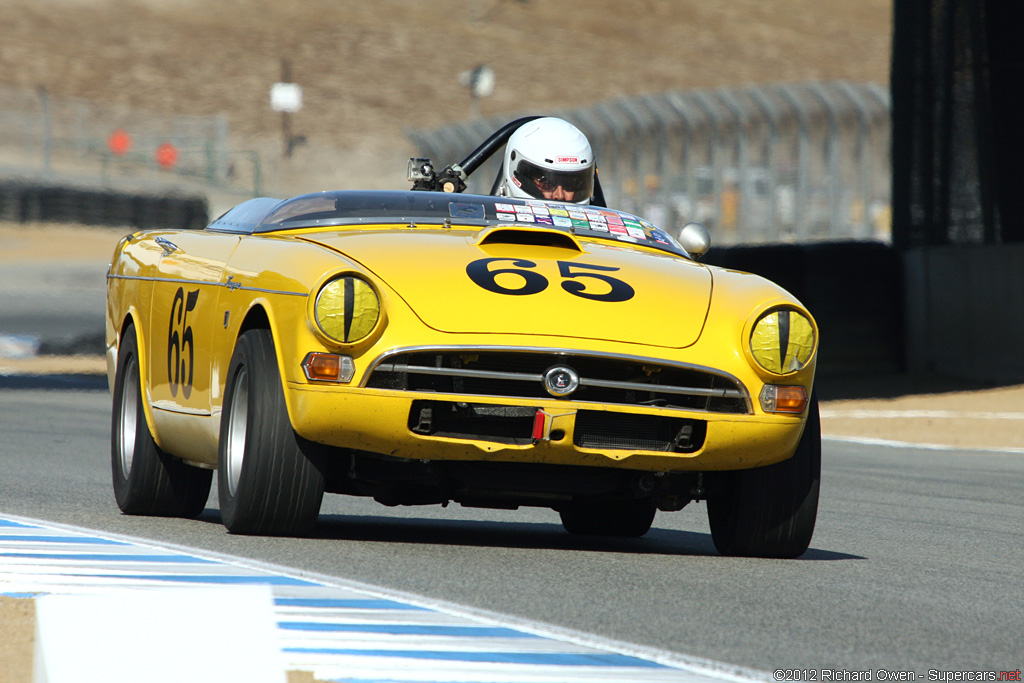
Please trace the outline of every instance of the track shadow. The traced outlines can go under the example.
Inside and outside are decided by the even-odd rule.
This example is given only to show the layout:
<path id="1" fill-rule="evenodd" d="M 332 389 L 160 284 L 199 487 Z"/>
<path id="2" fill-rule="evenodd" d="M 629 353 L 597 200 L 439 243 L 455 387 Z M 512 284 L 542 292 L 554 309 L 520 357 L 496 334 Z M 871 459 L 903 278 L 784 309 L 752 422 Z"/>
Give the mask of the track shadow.
<path id="1" fill-rule="evenodd" d="M 584 551 L 612 553 L 702 557 L 720 557 L 713 544 L 710 534 L 654 527 L 642 538 L 617 538 L 570 535 L 557 523 L 446 520 L 419 518 L 397 518 L 361 515 L 321 514 L 309 540 L 314 541 L 341 541 L 482 547 L 547 550 Z M 816 561 L 855 560 L 867 558 L 813 547 L 798 559 Z M 205 522 L 221 524 L 219 511 L 208 508 L 199 519 Z"/>

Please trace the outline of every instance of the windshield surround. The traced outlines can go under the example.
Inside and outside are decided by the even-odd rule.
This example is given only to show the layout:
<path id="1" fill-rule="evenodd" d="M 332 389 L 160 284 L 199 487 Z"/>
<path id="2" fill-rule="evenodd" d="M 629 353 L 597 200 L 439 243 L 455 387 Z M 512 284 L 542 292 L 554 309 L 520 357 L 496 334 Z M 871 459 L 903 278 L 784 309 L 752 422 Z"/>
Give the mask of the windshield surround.
<path id="1" fill-rule="evenodd" d="M 554 201 L 520 199 L 482 195 L 411 191 L 330 191 L 297 196 L 277 203 L 251 228 L 254 234 L 302 228 L 373 224 L 453 224 L 476 227 L 522 225 L 558 230 L 575 235 L 617 243 L 649 247 L 689 258 L 688 254 L 670 234 L 638 216 L 613 209 Z M 219 223 L 230 217 L 231 211 L 210 227 L 217 229 Z"/>

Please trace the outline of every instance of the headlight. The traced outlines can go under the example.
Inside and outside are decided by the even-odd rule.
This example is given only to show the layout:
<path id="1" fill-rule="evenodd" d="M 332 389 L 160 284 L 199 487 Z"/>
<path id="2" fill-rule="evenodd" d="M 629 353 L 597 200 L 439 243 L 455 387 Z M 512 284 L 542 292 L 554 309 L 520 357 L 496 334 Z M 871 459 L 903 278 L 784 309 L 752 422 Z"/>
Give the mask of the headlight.
<path id="1" fill-rule="evenodd" d="M 750 340 L 750 348 L 755 361 L 767 371 L 780 375 L 797 371 L 805 367 L 810 360 L 815 348 L 815 334 L 813 325 L 807 317 L 796 310 L 785 308 L 781 308 L 772 311 L 761 317 L 754 326 Z"/>
<path id="2" fill-rule="evenodd" d="M 314 310 L 317 324 L 326 335 L 340 343 L 354 343 L 368 336 L 374 329 L 380 316 L 380 301 L 375 291 L 370 284 L 356 276 L 346 275 L 329 282 L 322 287 L 317 297 Z"/>

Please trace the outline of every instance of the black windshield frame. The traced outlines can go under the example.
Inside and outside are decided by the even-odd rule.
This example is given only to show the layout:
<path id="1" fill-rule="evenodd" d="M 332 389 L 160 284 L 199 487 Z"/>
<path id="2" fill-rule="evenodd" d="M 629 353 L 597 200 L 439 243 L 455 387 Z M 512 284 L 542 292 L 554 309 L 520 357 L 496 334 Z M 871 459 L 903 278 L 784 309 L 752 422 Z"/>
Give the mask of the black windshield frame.
<path id="1" fill-rule="evenodd" d="M 329 191 L 296 196 L 283 201 L 264 198 L 249 200 L 229 211 L 212 223 L 208 228 L 215 231 L 249 234 L 263 234 L 295 229 L 338 227 L 372 224 L 414 225 L 437 225 L 481 227 L 516 224 L 525 224 L 535 228 L 546 228 L 621 245 L 640 245 L 691 258 L 673 237 L 642 218 L 612 209 L 556 201 L 526 200 L 484 195 L 415 191 Z"/>

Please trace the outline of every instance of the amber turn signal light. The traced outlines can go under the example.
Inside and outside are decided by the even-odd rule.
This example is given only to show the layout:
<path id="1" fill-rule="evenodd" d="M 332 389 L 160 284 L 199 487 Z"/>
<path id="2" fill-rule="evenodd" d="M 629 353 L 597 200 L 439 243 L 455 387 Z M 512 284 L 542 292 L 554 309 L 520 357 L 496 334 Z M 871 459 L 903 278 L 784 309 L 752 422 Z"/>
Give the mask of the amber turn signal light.
<path id="1" fill-rule="evenodd" d="M 325 381 L 341 383 L 348 383 L 354 375 L 354 363 L 351 357 L 342 355 L 318 352 L 310 352 L 303 361 L 302 368 L 308 380 Z"/>
<path id="2" fill-rule="evenodd" d="M 761 392 L 760 397 L 761 406 L 765 412 L 799 414 L 803 412 L 807 406 L 808 401 L 806 389 L 802 386 L 765 385 Z"/>

